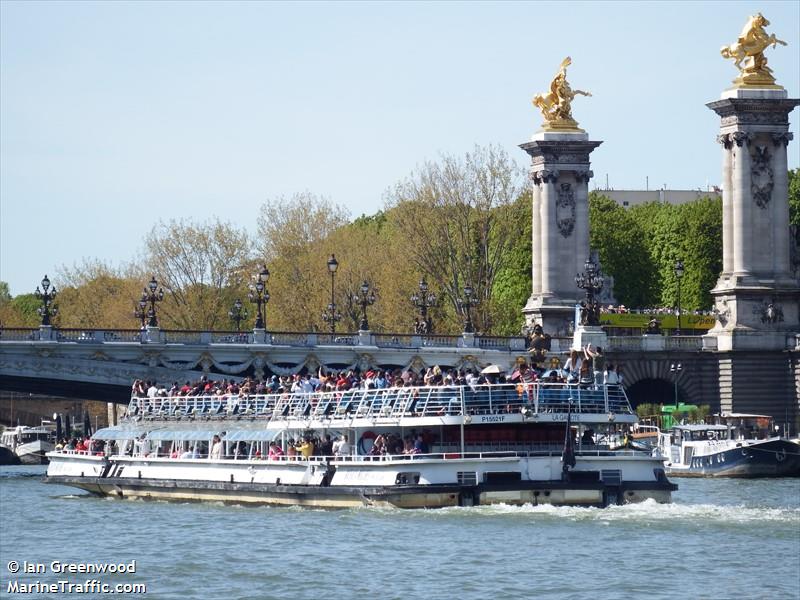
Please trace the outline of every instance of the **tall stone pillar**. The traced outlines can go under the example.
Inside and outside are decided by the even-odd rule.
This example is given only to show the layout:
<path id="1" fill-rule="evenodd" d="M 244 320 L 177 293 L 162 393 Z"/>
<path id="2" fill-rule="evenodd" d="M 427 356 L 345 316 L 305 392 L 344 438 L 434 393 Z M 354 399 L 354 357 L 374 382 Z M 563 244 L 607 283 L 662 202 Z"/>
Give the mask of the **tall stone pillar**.
<path id="1" fill-rule="evenodd" d="M 575 128 L 571 131 L 541 131 L 536 133 L 531 141 L 520 146 L 531 156 L 530 179 L 533 185 L 532 224 L 532 293 L 523 311 L 527 325 L 541 324 L 545 332 L 555 335 L 565 333 L 575 314 L 575 305 L 580 299 L 574 278 L 577 273 L 584 270 L 584 264 L 589 255 L 588 182 L 592 176 L 589 155 L 602 141 L 589 141 L 587 133 Z"/>
<path id="2" fill-rule="evenodd" d="M 727 90 L 720 99 L 707 105 L 721 117 L 719 141 L 723 148 L 723 270 L 713 291 L 717 323 L 708 335 L 716 337 L 718 350 L 785 350 L 789 333 L 800 331 L 800 284 L 791 271 L 788 211 L 787 146 L 793 136 L 789 131 L 789 115 L 800 100 L 788 98 L 785 90 L 776 86 L 761 88 L 746 86 Z"/>

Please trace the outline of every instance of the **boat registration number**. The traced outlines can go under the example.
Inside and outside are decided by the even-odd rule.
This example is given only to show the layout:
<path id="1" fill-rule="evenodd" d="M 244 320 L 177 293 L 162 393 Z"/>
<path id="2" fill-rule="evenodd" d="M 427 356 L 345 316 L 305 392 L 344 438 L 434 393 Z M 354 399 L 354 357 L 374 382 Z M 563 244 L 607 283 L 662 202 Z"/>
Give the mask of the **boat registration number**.
<path id="1" fill-rule="evenodd" d="M 502 422 L 506 420 L 506 415 L 484 415 L 478 417 L 478 423 L 491 423 Z"/>

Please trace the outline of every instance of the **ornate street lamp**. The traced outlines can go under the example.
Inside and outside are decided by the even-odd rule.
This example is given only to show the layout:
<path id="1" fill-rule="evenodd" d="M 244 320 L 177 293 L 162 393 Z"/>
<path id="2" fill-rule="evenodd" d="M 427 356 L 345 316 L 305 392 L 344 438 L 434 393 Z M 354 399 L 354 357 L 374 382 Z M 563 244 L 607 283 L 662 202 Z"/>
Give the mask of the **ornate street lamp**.
<path id="1" fill-rule="evenodd" d="M 679 361 L 678 363 L 672 363 L 670 366 L 670 371 L 674 377 L 674 399 L 675 407 L 677 410 L 678 404 L 678 379 L 682 370 L 682 365 Z"/>
<path id="2" fill-rule="evenodd" d="M 50 291 L 51 282 L 46 274 L 41 282 L 42 292 L 37 285 L 35 292 L 35 297 L 42 302 L 42 306 L 38 308 L 38 313 L 42 318 L 41 326 L 51 326 L 51 317 L 55 317 L 58 313 L 58 309 L 51 305 L 57 294 L 56 288 L 53 286 L 52 291 Z"/>
<path id="3" fill-rule="evenodd" d="M 342 318 L 340 313 L 338 312 L 335 300 L 335 274 L 338 268 L 338 262 L 335 258 L 335 254 L 332 254 L 327 262 L 327 266 L 331 277 L 331 285 L 330 302 L 325 310 L 323 311 L 322 318 L 324 322 L 328 323 L 331 334 L 335 334 L 336 324 Z"/>
<path id="4" fill-rule="evenodd" d="M 681 259 L 675 261 L 674 270 L 677 282 L 677 326 L 676 335 L 681 335 L 681 281 L 684 274 L 684 265 Z"/>
<path id="5" fill-rule="evenodd" d="M 585 261 L 584 268 L 584 272 L 576 274 L 575 281 L 577 287 L 586 291 L 586 296 L 585 307 L 581 312 L 581 325 L 590 326 L 600 326 L 600 305 L 597 298 L 604 285 L 604 279 L 596 263 L 589 258 Z"/>
<path id="6" fill-rule="evenodd" d="M 254 329 L 265 329 L 265 321 L 266 305 L 271 297 L 265 287 L 270 275 L 266 265 L 262 265 L 261 271 L 254 276 L 254 283 L 250 284 L 249 301 L 257 305 L 257 314 Z M 238 322 L 237 324 L 237 332 L 238 330 Z"/>
<path id="7" fill-rule="evenodd" d="M 143 298 L 145 302 L 151 304 L 147 314 L 149 319 L 148 326 L 153 327 L 158 327 L 157 313 L 156 308 L 156 302 L 161 302 L 164 298 L 164 293 L 163 288 L 159 288 L 158 283 L 154 276 L 153 276 L 144 291 Z"/>
<path id="8" fill-rule="evenodd" d="M 424 277 L 419 281 L 419 292 L 415 292 L 411 295 L 410 300 L 415 307 L 419 310 L 419 317 L 415 325 L 415 333 L 420 334 L 430 334 L 433 332 L 432 321 L 428 315 L 428 309 L 437 306 L 437 298 L 435 294 L 429 291 L 428 285 Z"/>
<path id="9" fill-rule="evenodd" d="M 143 294 L 134 310 L 134 318 L 140 320 L 141 325 L 141 329 L 144 330 L 146 325 L 146 320 L 148 315 L 147 306 L 147 296 Z"/>
<path id="10" fill-rule="evenodd" d="M 464 333 L 474 333 L 474 327 L 471 314 L 471 308 L 480 304 L 480 299 L 474 295 L 474 290 L 471 285 L 468 284 L 464 286 L 463 293 L 464 297 L 456 299 L 459 310 L 464 316 Z"/>
<path id="11" fill-rule="evenodd" d="M 360 331 L 369 331 L 369 326 L 366 309 L 375 303 L 376 299 L 374 289 L 370 289 L 368 282 L 364 280 L 360 288 L 360 295 L 353 295 L 353 302 L 361 307 L 362 316 L 359 326 Z"/>
<path id="12" fill-rule="evenodd" d="M 248 312 L 246 308 L 244 308 L 241 299 L 237 298 L 234 302 L 228 314 L 230 318 L 236 325 L 236 330 L 238 334 L 240 332 L 240 328 L 241 322 L 248 318 Z"/>

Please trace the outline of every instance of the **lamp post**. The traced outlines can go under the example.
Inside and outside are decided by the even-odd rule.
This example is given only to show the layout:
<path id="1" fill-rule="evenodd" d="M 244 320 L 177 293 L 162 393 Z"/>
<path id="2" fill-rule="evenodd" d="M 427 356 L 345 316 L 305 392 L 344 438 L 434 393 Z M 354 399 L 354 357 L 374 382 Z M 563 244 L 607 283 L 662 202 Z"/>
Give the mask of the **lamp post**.
<path id="1" fill-rule="evenodd" d="M 464 286 L 463 293 L 463 298 L 458 298 L 457 303 L 459 310 L 464 316 L 464 333 L 474 333 L 474 327 L 471 314 L 471 308 L 478 305 L 480 303 L 480 299 L 474 295 L 474 290 L 471 285 L 468 284 Z"/>
<path id="2" fill-rule="evenodd" d="M 140 329 L 144 330 L 146 326 L 146 320 L 148 315 L 148 311 L 146 310 L 147 304 L 147 296 L 143 294 L 134 310 L 134 317 L 140 321 Z"/>
<path id="3" fill-rule="evenodd" d="M 360 295 L 358 294 L 353 296 L 353 302 L 361 307 L 361 320 L 359 326 L 359 331 L 369 331 L 369 326 L 366 309 L 375 303 L 376 299 L 374 289 L 370 289 L 369 283 L 365 279 L 362 283 L 360 287 Z"/>
<path id="4" fill-rule="evenodd" d="M 674 377 L 674 400 L 676 411 L 678 406 L 678 378 L 682 370 L 682 365 L 679 361 L 678 363 L 672 363 L 670 366 L 670 371 Z"/>
<path id="5" fill-rule="evenodd" d="M 271 297 L 265 287 L 270 275 L 266 265 L 262 265 L 261 270 L 254 278 L 255 282 L 250 285 L 249 300 L 257 305 L 257 313 L 254 328 L 261 330 L 265 329 L 265 321 L 266 305 Z M 237 332 L 238 330 L 238 322 L 237 324 Z"/>
<path id="6" fill-rule="evenodd" d="M 322 318 L 324 322 L 328 323 L 331 334 L 335 334 L 336 328 L 336 322 L 341 319 L 341 314 L 337 311 L 337 307 L 335 301 L 335 274 L 338 268 L 338 262 L 335 258 L 335 254 L 332 254 L 327 262 L 327 266 L 331 277 L 331 285 L 330 302 L 325 310 L 323 311 Z"/>
<path id="7" fill-rule="evenodd" d="M 246 308 L 243 308 L 243 304 L 241 299 L 237 298 L 234 302 L 228 314 L 230 318 L 236 325 L 236 330 L 238 334 L 241 330 L 240 329 L 241 322 L 248 318 L 248 312 Z"/>
<path id="8" fill-rule="evenodd" d="M 674 270 L 677 282 L 677 326 L 676 335 L 681 335 L 681 280 L 684 274 L 684 265 L 681 259 L 675 261 Z"/>
<path id="9" fill-rule="evenodd" d="M 415 333 L 420 334 L 431 334 L 433 330 L 432 321 L 428 315 L 428 309 L 437 306 L 437 298 L 435 294 L 429 291 L 428 285 L 424 277 L 419 281 L 419 292 L 414 292 L 409 299 L 419 312 L 419 319 L 415 326 Z"/>
<path id="10" fill-rule="evenodd" d="M 164 297 L 164 293 L 163 288 L 159 288 L 158 283 L 154 276 L 153 276 L 144 291 L 143 298 L 145 302 L 151 304 L 148 313 L 149 320 L 148 325 L 150 327 L 158 327 L 158 324 L 156 308 L 156 302 L 162 301 Z"/>
<path id="11" fill-rule="evenodd" d="M 52 304 L 57 294 L 56 288 L 53 286 L 52 291 L 50 291 L 51 282 L 46 274 L 41 282 L 42 292 L 37 285 L 35 292 L 35 297 L 42 302 L 42 306 L 38 308 L 38 313 L 42 318 L 41 326 L 51 326 L 51 318 L 57 316 L 58 310 Z"/>
<path id="12" fill-rule="evenodd" d="M 600 326 L 600 307 L 597 298 L 604 285 L 604 279 L 596 263 L 590 257 L 585 261 L 584 268 L 584 272 L 576 274 L 575 281 L 577 287 L 586 291 L 586 306 L 581 315 L 581 324 L 587 326 Z"/>

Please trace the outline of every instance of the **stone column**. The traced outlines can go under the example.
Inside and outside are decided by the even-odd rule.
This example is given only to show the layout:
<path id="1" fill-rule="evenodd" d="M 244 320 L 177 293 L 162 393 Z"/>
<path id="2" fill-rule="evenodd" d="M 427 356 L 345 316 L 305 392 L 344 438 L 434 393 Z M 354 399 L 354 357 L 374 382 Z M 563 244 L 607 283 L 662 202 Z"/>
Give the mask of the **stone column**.
<path id="1" fill-rule="evenodd" d="M 790 231 L 786 225 L 789 221 L 789 208 L 788 203 L 772 202 L 773 216 L 771 236 L 774 241 L 774 250 L 772 267 L 776 276 L 783 281 L 792 278 L 790 239 Z M 772 134 L 771 139 L 773 146 L 774 181 L 775 189 L 788 189 L 788 172 L 787 147 L 793 136 L 792 132 Z"/>
<path id="2" fill-rule="evenodd" d="M 733 273 L 740 277 L 749 275 L 752 256 L 751 248 L 752 236 L 752 231 L 746 224 L 751 223 L 750 180 L 749 136 L 745 133 L 738 131 L 731 135 L 734 142 L 733 153 L 734 175 L 733 179 L 732 200 L 733 218 L 732 229 L 738 234 L 738 238 L 734 244 L 733 252 L 734 264 Z"/>
<path id="3" fill-rule="evenodd" d="M 541 194 L 538 175 L 531 171 L 530 178 L 532 185 L 532 279 L 532 295 L 537 296 L 541 291 L 541 252 L 536 250 L 541 248 L 541 230 L 540 223 L 541 219 L 540 215 L 541 207 Z"/>
<path id="4" fill-rule="evenodd" d="M 722 274 L 726 276 L 730 275 L 733 270 L 732 218 L 733 218 L 732 197 L 732 147 L 733 143 L 728 135 L 718 135 L 717 140 L 723 147 L 722 203 L 723 219 L 723 229 L 722 233 L 723 241 L 723 263 Z"/>
<path id="5" fill-rule="evenodd" d="M 531 179 L 533 186 L 532 227 L 532 293 L 523 311 L 527 325 L 541 324 L 546 332 L 552 335 L 564 335 L 574 316 L 574 307 L 580 295 L 574 281 L 576 272 L 583 270 L 584 261 L 589 257 L 588 184 L 591 175 L 589 154 L 603 142 L 589 140 L 586 133 L 577 129 L 573 131 L 541 131 L 536 133 L 531 141 L 520 146 L 531 156 Z"/>
<path id="6" fill-rule="evenodd" d="M 787 146 L 792 137 L 789 131 L 789 116 L 800 100 L 789 99 L 785 89 L 740 87 L 723 92 L 721 99 L 707 105 L 721 117 L 719 141 L 723 144 L 723 270 L 713 291 L 717 322 L 708 335 L 715 338 L 719 352 L 735 350 L 786 350 L 791 333 L 800 330 L 800 282 L 791 274 L 788 210 Z"/>

